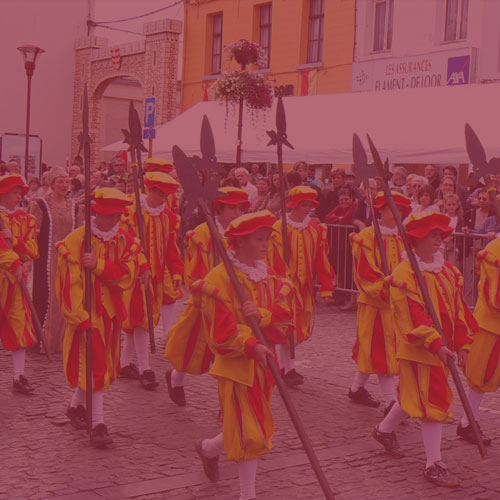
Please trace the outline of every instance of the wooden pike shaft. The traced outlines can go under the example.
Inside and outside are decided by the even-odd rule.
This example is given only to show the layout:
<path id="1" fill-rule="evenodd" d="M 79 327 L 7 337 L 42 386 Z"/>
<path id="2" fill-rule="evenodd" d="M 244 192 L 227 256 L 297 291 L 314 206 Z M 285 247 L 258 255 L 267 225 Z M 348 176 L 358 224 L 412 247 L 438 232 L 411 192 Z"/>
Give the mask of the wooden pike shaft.
<path id="1" fill-rule="evenodd" d="M 386 180 L 384 178 L 384 193 L 387 198 L 407 253 L 423 297 L 427 311 L 430 316 L 434 326 L 440 335 L 444 345 L 448 347 L 448 344 L 432 302 L 426 285 L 412 249 L 407 239 L 405 230 L 399 213 Z M 487 452 L 477 423 L 473 414 L 456 366 L 452 358 L 448 358 L 448 366 L 454 382 L 469 423 L 472 427 L 476 440 L 480 454 L 483 459 L 487 458 Z"/>
<path id="2" fill-rule="evenodd" d="M 281 396 L 312 466 L 324 495 L 326 500 L 334 500 L 333 494 L 322 469 L 300 418 L 287 391 L 285 384 L 282 379 L 273 357 L 267 357 L 268 365 L 273 376 Z M 211 216 L 206 203 L 205 199 L 200 199 L 199 204 L 206 216 L 206 220 L 211 233 L 212 239 L 224 264 L 236 293 L 241 304 L 243 304 L 247 299 L 239 281 L 236 275 L 232 264 L 228 257 L 225 249 L 220 238 L 212 216 Z M 265 338 L 255 318 L 251 318 L 248 320 L 255 335 L 261 344 L 267 345 Z"/>

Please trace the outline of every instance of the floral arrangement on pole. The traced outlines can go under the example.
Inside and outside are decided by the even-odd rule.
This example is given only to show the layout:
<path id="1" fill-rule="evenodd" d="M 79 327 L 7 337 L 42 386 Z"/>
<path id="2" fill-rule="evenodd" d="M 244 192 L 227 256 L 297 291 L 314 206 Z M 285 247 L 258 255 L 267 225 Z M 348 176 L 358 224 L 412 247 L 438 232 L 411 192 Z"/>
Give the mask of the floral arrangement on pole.
<path id="1" fill-rule="evenodd" d="M 241 70 L 235 70 L 223 73 L 214 83 L 210 88 L 210 92 L 213 98 L 217 100 L 225 100 L 226 103 L 237 104 L 242 97 L 248 107 L 254 110 L 270 108 L 272 104 L 272 100 L 273 92 L 271 83 L 261 74 L 249 71 L 245 69 L 246 65 L 253 64 L 260 66 L 265 64 L 265 53 L 261 47 L 256 43 L 245 40 L 240 40 L 226 46 L 225 51 L 230 59 L 235 59 L 241 66 Z"/>

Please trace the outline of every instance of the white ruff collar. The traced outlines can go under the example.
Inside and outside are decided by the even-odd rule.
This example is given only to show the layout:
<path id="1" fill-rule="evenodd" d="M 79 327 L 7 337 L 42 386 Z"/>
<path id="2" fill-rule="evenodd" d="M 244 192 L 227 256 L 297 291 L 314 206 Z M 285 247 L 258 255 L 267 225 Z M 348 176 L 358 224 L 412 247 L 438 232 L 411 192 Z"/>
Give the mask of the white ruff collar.
<path id="1" fill-rule="evenodd" d="M 147 195 L 141 192 L 140 197 L 141 207 L 149 214 L 154 217 L 154 216 L 158 216 L 162 214 L 165 209 L 165 202 L 160 205 L 161 206 L 156 207 L 152 207 L 148 204 L 147 199 Z"/>
<path id="2" fill-rule="evenodd" d="M 441 251 L 438 250 L 433 256 L 433 262 L 429 263 L 421 261 L 418 255 L 415 252 L 414 254 L 420 270 L 423 272 L 440 273 L 444 265 L 444 257 Z M 402 260 L 409 260 L 406 252 L 402 252 Z"/>
<path id="3" fill-rule="evenodd" d="M 115 237 L 118 232 L 119 228 L 119 222 L 108 231 L 106 232 L 101 230 L 97 228 L 95 221 L 95 217 L 94 217 L 92 218 L 91 219 L 91 231 L 93 235 L 103 240 L 104 241 L 109 241 L 113 238 Z"/>
<path id="4" fill-rule="evenodd" d="M 223 239 L 225 236 L 225 230 L 220 222 L 218 217 L 214 217 L 215 223 L 215 224 L 220 235 Z"/>
<path id="5" fill-rule="evenodd" d="M 227 253 L 230 260 L 235 267 L 239 270 L 246 274 L 248 278 L 252 281 L 257 283 L 268 277 L 267 265 L 265 260 L 260 260 L 256 261 L 255 267 L 249 266 L 241 262 L 235 258 L 235 253 L 228 249 Z"/>
<path id="6" fill-rule="evenodd" d="M 381 224 L 379 224 L 380 231 L 382 235 L 387 236 L 395 236 L 398 234 L 398 230 L 397 226 L 395 226 L 392 228 L 390 228 Z"/>
<path id="7" fill-rule="evenodd" d="M 304 219 L 303 221 L 299 222 L 293 220 L 289 217 L 287 217 L 287 224 L 296 229 L 297 229 L 301 230 L 309 226 L 311 219 L 310 215 L 307 215 Z"/>
<path id="8" fill-rule="evenodd" d="M 0 205 L 0 211 L 5 213 L 9 215 L 11 215 L 15 213 L 18 209 L 17 207 L 14 209 L 8 209 L 2 205 Z"/>

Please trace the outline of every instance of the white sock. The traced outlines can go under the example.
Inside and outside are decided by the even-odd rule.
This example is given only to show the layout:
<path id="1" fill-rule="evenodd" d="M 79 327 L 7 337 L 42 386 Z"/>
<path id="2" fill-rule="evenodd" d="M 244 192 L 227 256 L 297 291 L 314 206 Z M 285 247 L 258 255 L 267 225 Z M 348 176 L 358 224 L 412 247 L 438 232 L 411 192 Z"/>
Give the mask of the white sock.
<path id="1" fill-rule="evenodd" d="M 397 401 L 397 396 L 396 385 L 397 387 L 396 377 L 382 374 L 378 374 L 378 378 L 381 391 L 382 392 L 385 405 L 387 408 L 392 401 Z"/>
<path id="2" fill-rule="evenodd" d="M 477 422 L 478 418 L 479 408 L 485 393 L 475 391 L 471 388 L 468 389 L 467 397 L 469 401 L 474 417 Z M 464 428 L 469 425 L 468 419 L 465 413 L 461 419 L 461 424 Z"/>
<path id="3" fill-rule="evenodd" d="M 440 447 L 441 445 L 442 423 L 438 422 L 433 422 L 421 421 L 421 425 L 422 437 L 425 450 L 427 463 L 426 464 L 426 468 L 430 466 L 437 461 L 441 461 L 441 451 Z"/>
<path id="4" fill-rule="evenodd" d="M 133 335 L 135 348 L 137 356 L 138 364 L 138 369 L 140 374 L 147 370 L 150 370 L 149 357 L 149 333 L 145 330 L 141 328 L 135 328 Z"/>
<path id="5" fill-rule="evenodd" d="M 98 425 L 104 422 L 103 399 L 104 394 L 103 391 L 92 391 L 92 426 L 93 428 Z"/>
<path id="6" fill-rule="evenodd" d="M 256 497 L 255 488 L 255 483 L 258 459 L 254 459 L 252 460 L 244 460 L 238 462 L 238 471 L 240 486 L 240 496 L 239 500 L 248 500 L 252 499 Z"/>
<path id="7" fill-rule="evenodd" d="M 202 441 L 202 454 L 208 458 L 214 458 L 224 453 L 224 444 L 222 432 L 213 438 L 207 438 Z"/>
<path id="8" fill-rule="evenodd" d="M 25 353 L 26 355 L 25 349 L 21 348 L 15 351 L 12 351 L 13 368 L 14 374 L 14 380 L 19 380 L 20 376 L 24 375 L 25 359 Z"/>
<path id="9" fill-rule="evenodd" d="M 175 303 L 170 304 L 165 304 L 161 306 L 162 333 L 162 338 L 166 340 L 168 337 L 168 333 L 171 327 L 173 322 Z"/>
<path id="10" fill-rule="evenodd" d="M 177 370 L 173 369 L 171 373 L 171 379 L 172 387 L 183 387 L 184 385 L 185 376 L 185 372 L 178 372 Z"/>
<path id="11" fill-rule="evenodd" d="M 371 374 L 365 374 L 358 371 L 356 371 L 351 387 L 351 392 L 355 392 L 361 387 L 365 387 L 369 379 L 370 375 Z"/>
<path id="12" fill-rule="evenodd" d="M 280 367 L 283 369 L 285 374 L 295 368 L 295 359 L 290 359 L 290 348 L 288 344 L 276 344 L 276 352 Z"/>
<path id="13" fill-rule="evenodd" d="M 86 393 L 81 388 L 77 387 L 73 393 L 70 405 L 71 407 L 84 406 L 85 408 L 85 397 Z"/>
<path id="14" fill-rule="evenodd" d="M 124 331 L 123 335 L 124 335 L 122 346 L 122 350 L 120 360 L 120 366 L 123 367 L 128 366 L 132 362 L 135 350 L 133 334 L 125 333 Z"/>
<path id="15" fill-rule="evenodd" d="M 388 433 L 393 432 L 398 426 L 402 421 L 408 417 L 407 413 L 401 408 L 400 404 L 396 400 L 396 402 L 391 409 L 385 418 L 378 424 L 377 429 L 379 432 Z"/>

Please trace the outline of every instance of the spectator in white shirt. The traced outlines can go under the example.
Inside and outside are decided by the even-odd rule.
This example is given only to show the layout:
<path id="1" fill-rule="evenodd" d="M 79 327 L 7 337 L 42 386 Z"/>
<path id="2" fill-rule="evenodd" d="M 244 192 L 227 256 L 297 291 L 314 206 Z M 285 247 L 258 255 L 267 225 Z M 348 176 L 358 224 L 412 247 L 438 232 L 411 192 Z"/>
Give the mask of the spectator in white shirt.
<path id="1" fill-rule="evenodd" d="M 249 173 L 247 169 L 243 167 L 238 167 L 240 168 L 235 169 L 235 175 L 240 185 L 241 189 L 248 193 L 250 204 L 257 195 L 257 187 L 249 182 Z"/>

